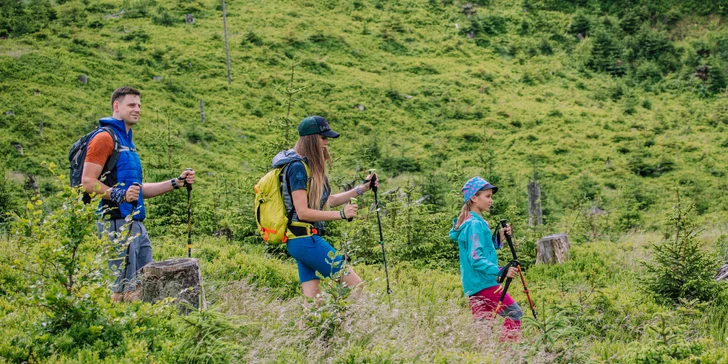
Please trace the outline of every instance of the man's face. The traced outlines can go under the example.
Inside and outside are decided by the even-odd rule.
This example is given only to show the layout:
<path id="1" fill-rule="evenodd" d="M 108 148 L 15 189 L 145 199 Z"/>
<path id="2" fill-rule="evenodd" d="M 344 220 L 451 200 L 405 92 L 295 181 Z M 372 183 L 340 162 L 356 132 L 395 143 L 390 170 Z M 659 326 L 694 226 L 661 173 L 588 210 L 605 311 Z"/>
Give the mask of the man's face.
<path id="1" fill-rule="evenodd" d="M 126 95 L 114 101 L 114 112 L 116 115 L 117 119 L 124 120 L 126 124 L 131 125 L 136 124 L 139 118 L 141 111 L 141 104 L 139 95 Z"/>

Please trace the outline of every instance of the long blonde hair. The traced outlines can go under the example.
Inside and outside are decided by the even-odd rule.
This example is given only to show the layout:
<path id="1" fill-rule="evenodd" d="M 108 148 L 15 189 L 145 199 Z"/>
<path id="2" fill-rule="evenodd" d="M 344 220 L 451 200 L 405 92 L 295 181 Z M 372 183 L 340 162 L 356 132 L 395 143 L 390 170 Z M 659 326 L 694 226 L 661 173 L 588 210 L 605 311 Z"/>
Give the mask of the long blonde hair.
<path id="1" fill-rule="evenodd" d="M 470 216 L 469 214 L 472 203 L 472 200 L 468 200 L 463 206 L 459 215 L 457 221 L 455 225 L 455 229 L 459 229 L 459 228 Z"/>
<path id="2" fill-rule="evenodd" d="M 307 161 L 311 174 L 308 195 L 308 207 L 312 209 L 321 210 L 320 202 L 325 186 L 328 182 L 326 178 L 327 172 L 327 164 L 331 164 L 332 160 L 327 149 L 321 141 L 321 137 L 317 134 L 312 135 L 300 136 L 293 149 L 300 155 L 307 158 Z"/>

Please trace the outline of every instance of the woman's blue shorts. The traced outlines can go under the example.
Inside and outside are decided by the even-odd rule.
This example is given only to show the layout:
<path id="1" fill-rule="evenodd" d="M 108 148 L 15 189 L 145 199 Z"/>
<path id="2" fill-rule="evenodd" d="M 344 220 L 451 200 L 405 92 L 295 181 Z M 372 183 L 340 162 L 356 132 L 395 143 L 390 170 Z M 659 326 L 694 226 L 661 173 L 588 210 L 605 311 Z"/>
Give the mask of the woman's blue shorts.
<path id="1" fill-rule="evenodd" d="M 324 277 L 329 277 L 341 269 L 343 256 L 336 254 L 336 250 L 319 235 L 312 235 L 312 236 L 289 239 L 287 242 L 287 249 L 290 255 L 295 258 L 298 264 L 299 279 L 301 284 L 302 283 L 320 278 L 316 276 L 316 271 Z M 334 259 L 329 258 L 329 252 L 333 252 Z"/>

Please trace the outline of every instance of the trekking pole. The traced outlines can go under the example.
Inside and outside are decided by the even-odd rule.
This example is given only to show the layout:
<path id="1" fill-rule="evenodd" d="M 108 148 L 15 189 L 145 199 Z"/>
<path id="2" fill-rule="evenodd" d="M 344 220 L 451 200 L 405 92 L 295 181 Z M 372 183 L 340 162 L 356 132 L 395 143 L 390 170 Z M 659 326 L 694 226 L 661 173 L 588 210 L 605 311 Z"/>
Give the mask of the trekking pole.
<path id="1" fill-rule="evenodd" d="M 132 219 L 129 225 L 129 229 L 126 235 L 125 239 L 126 251 L 124 263 L 124 268 L 122 277 L 122 281 L 121 302 L 124 302 L 125 298 L 125 289 L 127 281 L 126 274 L 127 276 L 129 261 L 131 242 L 130 244 L 129 239 L 133 229 L 133 222 L 134 224 L 133 216 L 137 206 L 138 200 L 130 202 L 132 206 L 132 213 L 131 211 Z M 142 186 L 139 183 L 135 182 L 134 185 Z"/>
<path id="2" fill-rule="evenodd" d="M 504 233 L 513 257 L 513 260 L 503 269 L 507 269 L 509 267 L 513 267 L 517 268 L 523 287 L 529 303 L 530 308 L 535 319 L 537 320 L 537 313 L 529 292 L 520 264 L 517 259 L 516 251 L 513 243 L 511 235 L 508 233 Z M 508 278 L 500 299 L 500 300 L 496 309 L 496 314 L 499 309 L 505 297 L 508 288 L 512 279 Z M 500 221 L 501 225 L 504 230 L 507 226 L 507 221 L 504 219 Z"/>
<path id="3" fill-rule="evenodd" d="M 350 198 L 349 204 L 357 204 L 359 199 L 351 197 L 353 198 Z M 350 217 L 352 218 L 347 218 L 347 220 L 348 222 L 352 222 L 354 217 Z"/>
<path id="4" fill-rule="evenodd" d="M 387 293 L 391 304 L 391 294 L 392 292 L 390 288 L 386 258 L 382 229 L 381 220 L 379 212 L 379 207 L 378 196 L 377 192 L 378 188 L 375 183 L 376 183 L 376 177 L 377 176 L 373 175 L 374 171 L 373 169 L 369 170 L 372 175 L 370 182 L 370 189 L 372 189 L 374 193 L 375 199 L 375 207 L 378 224 L 379 233 L 380 239 L 379 243 L 380 243 L 382 249 L 383 263 L 384 267 L 387 286 Z"/>
<path id="5" fill-rule="evenodd" d="M 191 250 L 192 246 L 191 237 L 191 199 L 192 185 L 186 183 L 188 205 L 187 203 L 187 219 L 188 235 L 187 240 L 188 258 L 191 258 Z M 188 171 L 192 170 L 191 168 L 187 168 L 184 170 Z M 180 176 L 178 179 L 182 180 L 186 179 Z"/>

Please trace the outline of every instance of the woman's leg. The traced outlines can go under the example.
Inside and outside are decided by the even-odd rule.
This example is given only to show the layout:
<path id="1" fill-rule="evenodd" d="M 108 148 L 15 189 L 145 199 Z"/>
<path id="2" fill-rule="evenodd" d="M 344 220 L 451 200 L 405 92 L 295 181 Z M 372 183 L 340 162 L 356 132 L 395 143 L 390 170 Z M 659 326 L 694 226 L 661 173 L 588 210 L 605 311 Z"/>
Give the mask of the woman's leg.
<path id="1" fill-rule="evenodd" d="M 346 273 L 342 274 L 342 280 L 346 283 L 347 287 L 355 287 L 353 293 L 352 291 L 352 296 L 354 299 L 358 299 L 364 286 L 360 285 L 362 281 L 359 276 L 355 273 L 351 267 L 349 266 Z"/>
<path id="2" fill-rule="evenodd" d="M 319 292 L 319 286 L 320 280 L 318 279 L 313 279 L 315 280 L 311 280 L 301 283 L 302 290 L 304 295 L 305 296 L 312 299 L 316 297 L 316 296 Z"/>
<path id="3" fill-rule="evenodd" d="M 312 298 L 316 296 L 319 292 L 319 285 L 320 281 L 315 274 L 316 271 L 325 277 L 329 277 L 334 274 L 339 272 L 343 264 L 342 256 L 338 255 L 331 261 L 329 255 L 332 251 L 336 256 L 336 250 L 321 237 L 317 235 L 309 237 L 290 239 L 288 242 L 288 252 L 297 260 L 299 273 L 299 277 L 305 296 Z M 349 266 L 347 272 L 342 275 L 342 279 L 349 287 L 354 287 L 362 283 L 360 278 Z M 353 297 L 358 298 L 361 288 L 357 288 L 353 293 Z"/>

